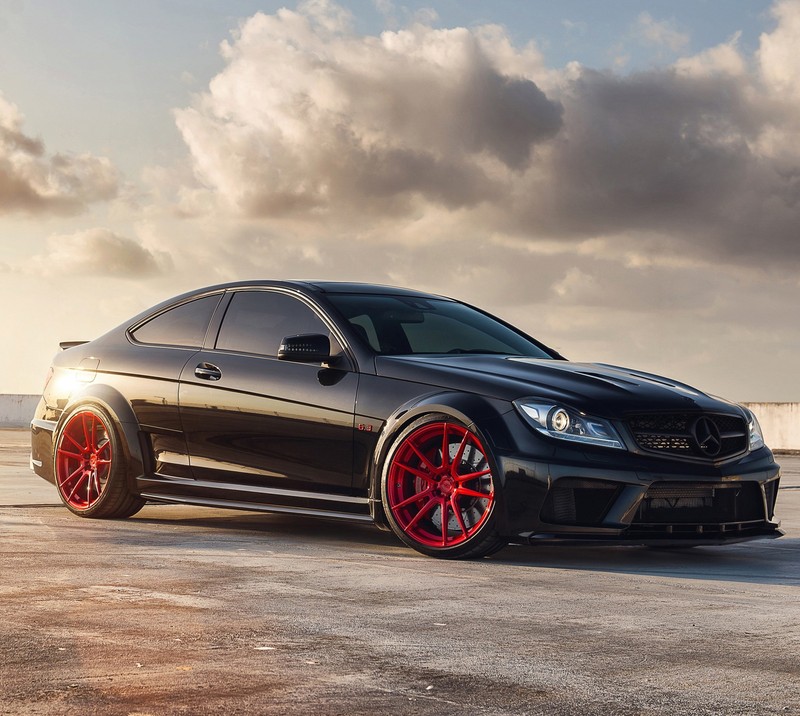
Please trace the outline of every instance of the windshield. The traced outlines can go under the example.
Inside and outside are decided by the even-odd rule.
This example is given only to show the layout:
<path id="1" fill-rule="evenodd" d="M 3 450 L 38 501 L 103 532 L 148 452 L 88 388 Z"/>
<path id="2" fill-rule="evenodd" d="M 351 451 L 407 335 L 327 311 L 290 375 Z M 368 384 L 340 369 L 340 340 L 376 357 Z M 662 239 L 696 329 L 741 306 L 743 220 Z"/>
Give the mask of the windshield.
<path id="1" fill-rule="evenodd" d="M 443 353 L 457 354 L 462 353 L 518 355 L 540 358 L 553 358 L 552 354 L 531 339 L 478 310 L 454 301 L 400 296 L 352 294 L 327 294 L 329 301 L 351 324 L 366 343 L 379 354 L 394 355 Z"/>

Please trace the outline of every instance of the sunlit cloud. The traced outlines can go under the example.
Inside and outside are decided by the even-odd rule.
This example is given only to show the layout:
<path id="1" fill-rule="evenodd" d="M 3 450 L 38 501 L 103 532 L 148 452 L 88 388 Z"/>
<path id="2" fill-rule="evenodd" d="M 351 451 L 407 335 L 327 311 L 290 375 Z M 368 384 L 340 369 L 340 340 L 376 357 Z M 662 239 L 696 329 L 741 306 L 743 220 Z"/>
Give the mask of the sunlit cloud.
<path id="1" fill-rule="evenodd" d="M 176 112 L 178 126 L 191 152 L 199 179 L 246 216 L 275 217 L 288 214 L 315 217 L 386 214 L 404 217 L 432 204 L 454 210 L 500 199 L 508 173 L 522 173 L 535 159 L 535 147 L 556 135 L 562 125 L 562 108 L 530 79 L 498 68 L 486 46 L 494 37 L 462 28 L 439 30 L 420 24 L 376 37 L 356 36 L 330 3 L 316 3 L 297 12 L 282 10 L 271 16 L 259 14 L 244 22 L 235 40 L 222 46 L 227 65 L 193 107 Z"/>
<path id="2" fill-rule="evenodd" d="M 495 26 L 441 30 L 419 23 L 375 37 L 355 34 L 346 12 L 334 4 L 320 1 L 270 15 L 258 14 L 243 23 L 233 39 L 222 46 L 226 67 L 190 107 L 176 111 L 176 120 L 191 154 L 198 185 L 182 190 L 187 215 L 215 205 L 231 214 L 318 240 L 364 235 L 390 223 L 392 236 L 405 233 L 425 215 L 445 216 L 454 236 L 507 235 L 517 240 L 572 243 L 636 232 L 658 236 L 652 251 L 691 257 L 701 264 L 792 265 L 800 259 L 796 133 L 800 122 L 800 109 L 784 97 L 800 73 L 791 46 L 800 36 L 800 2 L 776 5 L 777 28 L 762 36 L 760 50 L 750 59 L 742 54 L 736 35 L 720 46 L 678 60 L 673 67 L 624 75 L 572 66 L 559 71 L 545 69 L 534 47 L 516 48 L 504 29 Z M 650 41 L 681 50 L 689 41 L 668 24 L 643 15 L 638 24 Z"/>
<path id="3" fill-rule="evenodd" d="M 46 250 L 32 259 L 24 270 L 46 275 L 110 277 L 138 279 L 159 274 L 165 269 L 172 267 L 171 259 L 162 252 L 149 250 L 136 241 L 102 228 L 95 228 L 66 235 L 55 235 L 48 237 Z"/>
<path id="4" fill-rule="evenodd" d="M 90 203 L 110 200 L 117 194 L 119 177 L 109 159 L 88 154 L 60 154 L 47 155 L 43 142 L 26 134 L 23 130 L 23 117 L 17 106 L 0 94 L 0 215 L 19 212 L 33 215 L 52 214 L 68 215 L 82 212 Z"/>

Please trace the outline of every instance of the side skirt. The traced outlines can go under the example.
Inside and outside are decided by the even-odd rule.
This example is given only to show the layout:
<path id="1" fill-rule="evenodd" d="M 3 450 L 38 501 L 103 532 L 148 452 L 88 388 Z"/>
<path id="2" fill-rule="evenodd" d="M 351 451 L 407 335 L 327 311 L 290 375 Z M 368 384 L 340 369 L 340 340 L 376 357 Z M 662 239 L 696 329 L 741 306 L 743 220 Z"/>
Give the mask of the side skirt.
<path id="1" fill-rule="evenodd" d="M 190 496 L 184 496 L 157 494 L 142 492 L 141 496 L 150 501 L 173 504 L 185 504 L 201 506 L 262 512 L 284 513 L 326 518 L 331 518 L 362 522 L 372 522 L 370 515 L 366 514 L 347 513 L 321 509 L 274 505 L 250 502 L 235 501 L 224 499 L 205 498 Z"/>

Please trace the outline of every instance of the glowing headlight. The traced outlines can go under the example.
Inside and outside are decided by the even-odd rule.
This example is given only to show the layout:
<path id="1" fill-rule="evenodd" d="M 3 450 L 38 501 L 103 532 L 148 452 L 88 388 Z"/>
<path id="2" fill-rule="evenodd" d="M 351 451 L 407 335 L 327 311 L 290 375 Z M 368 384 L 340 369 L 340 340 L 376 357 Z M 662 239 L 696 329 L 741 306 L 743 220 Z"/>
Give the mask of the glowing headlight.
<path id="1" fill-rule="evenodd" d="M 550 418 L 550 423 L 555 431 L 559 433 L 563 433 L 569 430 L 571 423 L 569 415 L 563 408 L 556 408 Z"/>
<path id="2" fill-rule="evenodd" d="M 748 409 L 742 406 L 746 415 L 748 423 L 749 445 L 749 450 L 752 451 L 763 447 L 765 444 L 761 427 L 754 413 Z"/>
<path id="3" fill-rule="evenodd" d="M 514 401 L 514 405 L 529 425 L 539 432 L 550 437 L 583 444 L 622 449 L 626 449 L 621 438 L 610 422 L 604 419 L 591 416 L 568 407 L 531 398 Z"/>

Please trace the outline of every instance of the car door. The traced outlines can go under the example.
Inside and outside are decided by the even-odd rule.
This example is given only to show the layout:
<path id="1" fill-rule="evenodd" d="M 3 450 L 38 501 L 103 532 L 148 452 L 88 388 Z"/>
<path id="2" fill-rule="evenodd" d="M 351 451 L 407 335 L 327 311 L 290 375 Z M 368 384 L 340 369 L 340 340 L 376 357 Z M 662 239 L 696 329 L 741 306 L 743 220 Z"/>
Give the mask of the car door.
<path id="1" fill-rule="evenodd" d="M 309 333 L 333 334 L 319 311 L 299 295 L 279 290 L 240 290 L 232 293 L 216 338 L 183 369 L 179 392 L 180 410 L 193 474 L 196 480 L 240 486 L 251 490 L 260 488 L 292 497 L 294 490 L 346 494 L 351 491 L 353 467 L 353 425 L 358 376 L 346 356 L 336 368 L 277 360 L 278 347 L 285 336 Z M 341 350 L 338 341 L 333 340 L 334 350 Z"/>
<path id="2" fill-rule="evenodd" d="M 128 331 L 129 346 L 105 351 L 100 367 L 109 382 L 127 397 L 136 416 L 139 428 L 153 458 L 153 464 L 145 467 L 146 472 L 151 472 L 162 478 L 191 478 L 186 445 L 180 420 L 178 400 L 180 376 L 184 367 L 201 348 L 211 319 L 223 296 L 220 291 L 182 302 L 146 319 Z"/>

